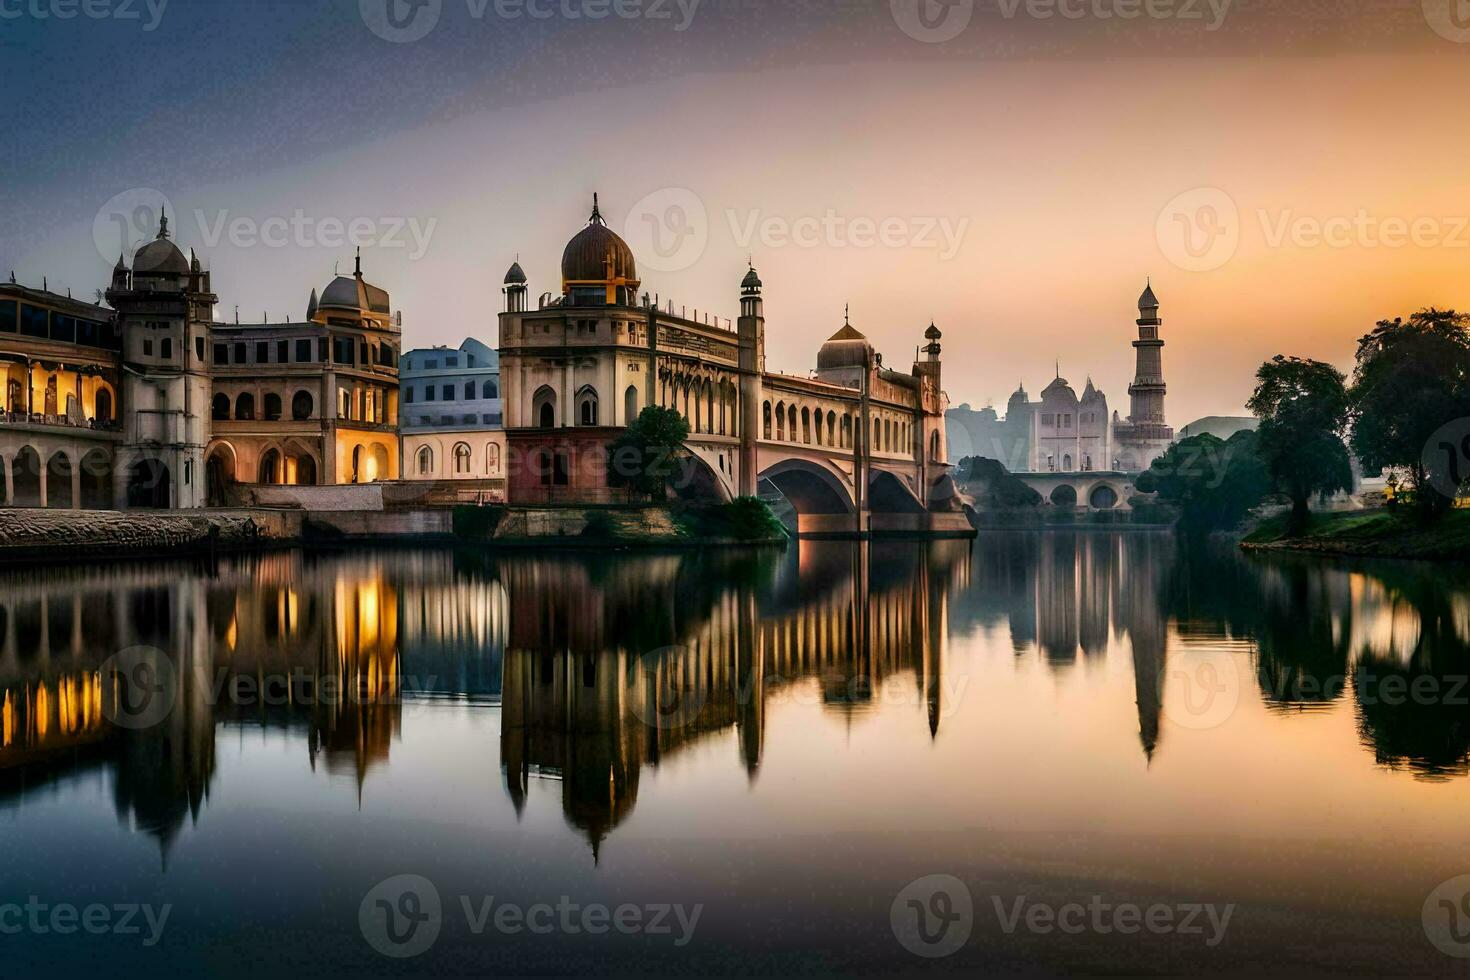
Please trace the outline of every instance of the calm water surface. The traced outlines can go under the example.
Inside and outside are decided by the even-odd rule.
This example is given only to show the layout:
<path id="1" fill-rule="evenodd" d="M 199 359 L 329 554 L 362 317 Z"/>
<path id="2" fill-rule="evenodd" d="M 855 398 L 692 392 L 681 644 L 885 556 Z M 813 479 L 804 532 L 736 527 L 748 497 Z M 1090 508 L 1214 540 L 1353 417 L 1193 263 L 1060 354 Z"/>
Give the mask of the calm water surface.
<path id="1" fill-rule="evenodd" d="M 1162 534 L 986 533 L 975 544 L 799 544 L 783 554 L 552 556 L 403 551 L 303 554 L 0 573 L 0 959 L 9 975 L 91 969 L 115 974 L 450 975 L 1031 971 L 1334 970 L 1449 972 L 1463 965 L 1430 945 L 1421 914 L 1433 888 L 1469 870 L 1470 578 L 1448 567 L 1246 558 L 1229 549 L 1189 548 Z M 1224 935 L 1040 931 L 1005 921 L 1015 907 L 1086 902 L 1235 906 Z M 956 877 L 974 899 L 969 938 L 952 956 L 925 960 L 902 946 L 890 924 L 906 885 L 931 874 Z M 142 935 L 14 927 L 3 905 L 169 905 L 157 942 Z M 632 906 L 646 929 L 499 928 L 469 907 Z M 441 904 L 430 945 L 412 959 L 378 953 L 389 912 L 409 923 L 428 909 L 373 889 L 400 874 L 427 879 Z M 687 929 L 655 910 L 676 904 L 699 918 Z"/>

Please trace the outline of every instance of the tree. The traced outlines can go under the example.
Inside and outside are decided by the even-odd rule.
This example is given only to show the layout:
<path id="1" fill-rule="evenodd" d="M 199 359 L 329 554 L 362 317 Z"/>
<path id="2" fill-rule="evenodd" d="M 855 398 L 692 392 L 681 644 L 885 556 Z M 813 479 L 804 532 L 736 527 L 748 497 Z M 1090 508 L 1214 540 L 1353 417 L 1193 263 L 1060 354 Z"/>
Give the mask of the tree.
<path id="1" fill-rule="evenodd" d="M 1208 433 L 1185 439 L 1169 447 L 1136 481 L 1136 488 L 1143 493 L 1157 493 L 1159 499 L 1179 508 L 1181 526 L 1199 531 L 1225 529 L 1236 526 L 1272 489 L 1271 477 L 1256 450 L 1258 436 L 1247 430 L 1236 433 L 1228 442 Z"/>
<path id="2" fill-rule="evenodd" d="M 970 457 L 961 461 L 959 469 L 961 480 L 967 492 L 974 496 L 978 505 L 986 509 L 998 509 L 1036 507 L 1042 503 L 1041 495 L 1007 470 L 1003 464 L 996 460 L 980 457 Z"/>
<path id="3" fill-rule="evenodd" d="M 1325 362 L 1279 355 L 1258 369 L 1257 385 L 1247 407 L 1262 421 L 1257 431 L 1256 449 L 1276 489 L 1292 501 L 1291 527 L 1298 531 L 1308 522 L 1310 498 L 1351 489 L 1353 481 L 1350 458 L 1341 436 L 1347 421 L 1348 401 L 1344 374 Z"/>
<path id="4" fill-rule="evenodd" d="M 666 501 L 669 478 L 677 471 L 680 453 L 690 431 L 689 422 L 676 410 L 649 405 L 609 447 L 609 484 L 615 486 L 623 486 L 648 495 L 658 502 Z"/>
<path id="5" fill-rule="evenodd" d="M 1430 517 L 1442 513 L 1452 505 L 1453 499 L 1433 489 L 1459 460 L 1454 448 L 1449 455 L 1437 453 L 1428 445 L 1431 438 L 1444 424 L 1470 415 L 1470 340 L 1466 330 L 1470 315 L 1428 308 L 1405 320 L 1380 321 L 1373 332 L 1360 339 L 1351 398 L 1352 448 L 1367 471 L 1397 468 L 1406 475 L 1415 505 Z"/>

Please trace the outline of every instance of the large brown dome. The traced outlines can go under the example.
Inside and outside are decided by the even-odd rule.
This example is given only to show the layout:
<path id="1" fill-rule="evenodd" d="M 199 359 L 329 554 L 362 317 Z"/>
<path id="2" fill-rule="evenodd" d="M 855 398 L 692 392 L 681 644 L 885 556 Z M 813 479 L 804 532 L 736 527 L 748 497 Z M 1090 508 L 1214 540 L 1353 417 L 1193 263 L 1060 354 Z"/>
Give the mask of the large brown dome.
<path id="1" fill-rule="evenodd" d="M 565 282 L 586 282 L 603 283 L 612 282 L 637 283 L 636 266 L 632 251 L 624 241 L 606 225 L 594 200 L 594 210 L 587 226 L 571 239 L 565 249 L 562 261 L 562 277 Z"/>

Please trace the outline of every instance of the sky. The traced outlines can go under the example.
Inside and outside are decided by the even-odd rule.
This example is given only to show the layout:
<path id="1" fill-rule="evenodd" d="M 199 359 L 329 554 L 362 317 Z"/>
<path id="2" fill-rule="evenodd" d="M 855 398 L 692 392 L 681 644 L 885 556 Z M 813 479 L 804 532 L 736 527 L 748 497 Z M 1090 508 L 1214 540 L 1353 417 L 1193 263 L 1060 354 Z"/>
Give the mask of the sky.
<path id="1" fill-rule="evenodd" d="M 635 251 L 646 291 L 692 314 L 734 318 L 747 259 L 765 281 L 768 367 L 804 374 L 850 304 L 852 320 L 898 369 L 907 367 L 931 319 L 944 331 L 944 385 L 953 403 L 1002 405 L 1021 382 L 1034 397 L 1059 369 L 1079 389 L 1090 376 L 1126 416 L 1137 298 L 1149 277 L 1162 303 L 1170 422 L 1242 412 L 1258 364 L 1279 352 L 1321 358 L 1350 371 L 1356 340 L 1378 321 L 1429 306 L 1470 308 L 1470 203 L 1463 93 L 1470 78 L 1470 11 L 1454 0 L 263 0 L 0 0 L 0 82 L 6 91 L 3 163 L 0 273 L 91 299 L 118 256 L 151 236 L 163 201 L 176 239 L 212 269 L 221 320 L 293 319 L 362 242 L 366 277 L 390 291 L 410 346 L 493 340 L 504 270 L 519 257 L 535 294 L 558 290 L 561 248 L 589 217 L 592 194 Z"/>

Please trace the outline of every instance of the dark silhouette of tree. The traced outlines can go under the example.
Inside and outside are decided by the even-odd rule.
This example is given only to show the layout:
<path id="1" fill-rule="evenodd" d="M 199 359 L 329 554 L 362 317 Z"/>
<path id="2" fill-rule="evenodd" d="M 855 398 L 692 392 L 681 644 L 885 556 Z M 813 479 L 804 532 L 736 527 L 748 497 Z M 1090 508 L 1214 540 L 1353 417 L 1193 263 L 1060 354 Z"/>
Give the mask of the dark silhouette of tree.
<path id="1" fill-rule="evenodd" d="M 1375 471 L 1391 466 L 1405 473 L 1417 507 L 1428 516 L 1438 516 L 1450 508 L 1452 499 L 1434 490 L 1434 484 L 1463 459 L 1455 446 L 1446 454 L 1425 451 L 1432 434 L 1446 423 L 1470 415 L 1470 315 L 1427 308 L 1405 320 L 1380 321 L 1371 333 L 1360 339 L 1351 398 L 1352 449 L 1367 470 Z"/>
<path id="2" fill-rule="evenodd" d="M 1291 527 L 1298 531 L 1308 522 L 1310 498 L 1352 489 L 1351 463 L 1341 435 L 1347 420 L 1348 400 L 1344 375 L 1329 363 L 1279 355 L 1259 368 L 1256 388 L 1247 406 L 1261 421 L 1256 438 L 1256 452 L 1263 461 L 1276 489 L 1292 501 Z"/>
<path id="3" fill-rule="evenodd" d="M 1250 431 L 1241 431 L 1226 441 L 1208 433 L 1186 439 L 1173 445 L 1142 474 L 1135 485 L 1142 493 L 1157 493 L 1160 500 L 1178 508 L 1183 529 L 1205 531 L 1235 527 L 1272 489 L 1271 478 L 1256 451 L 1257 435 Z"/>
<path id="4" fill-rule="evenodd" d="M 1036 507 L 1042 503 L 1041 495 L 1009 472 L 1000 461 L 982 457 L 971 457 L 960 461 L 960 481 L 981 508 L 994 509 Z"/>
<path id="5" fill-rule="evenodd" d="M 679 468 L 680 454 L 690 431 L 689 422 L 676 410 L 649 405 L 625 430 L 609 448 L 609 483 L 613 486 L 622 486 L 647 495 L 659 502 L 666 500 L 669 479 Z"/>

